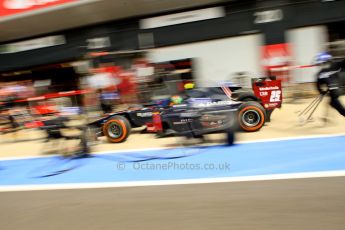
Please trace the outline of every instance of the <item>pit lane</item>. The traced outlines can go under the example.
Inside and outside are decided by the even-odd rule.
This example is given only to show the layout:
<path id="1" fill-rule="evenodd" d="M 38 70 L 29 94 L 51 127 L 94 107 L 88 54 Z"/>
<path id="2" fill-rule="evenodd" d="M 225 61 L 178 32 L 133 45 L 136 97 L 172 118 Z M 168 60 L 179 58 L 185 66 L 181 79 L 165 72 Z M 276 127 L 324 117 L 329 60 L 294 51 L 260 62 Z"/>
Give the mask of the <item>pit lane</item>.
<path id="1" fill-rule="evenodd" d="M 23 192 L 6 192 L 0 193 L 0 201 L 3 207 L 0 212 L 2 229 L 80 229 L 118 228 L 167 229 L 185 228 L 193 229 L 342 229 L 344 225 L 343 214 L 345 210 L 344 201 L 344 176 L 333 177 L 235 182 L 209 183 L 184 185 L 154 186 L 94 189 L 27 191 Z M 289 149 L 288 145 L 272 147 L 271 143 L 261 150 L 269 152 L 269 157 L 263 153 L 258 154 L 256 160 L 245 158 L 242 153 L 242 165 L 247 165 L 249 169 L 257 169 L 259 158 L 265 163 L 270 158 L 272 167 L 277 166 L 276 160 L 281 160 L 287 169 L 296 168 L 307 169 L 307 165 L 313 165 L 311 171 L 319 171 L 324 167 L 332 167 L 324 170 L 343 170 L 343 160 L 341 135 L 339 141 L 329 137 L 335 141 L 329 146 L 339 146 L 339 151 L 335 157 L 333 149 L 326 150 L 321 148 L 327 145 L 322 142 L 328 138 L 317 139 L 306 147 L 313 150 L 309 152 L 301 147 L 303 141 Z M 325 127 L 319 119 L 304 126 L 299 126 L 296 117 L 296 111 L 305 106 L 297 103 L 297 105 L 285 105 L 281 111 L 274 111 L 272 122 L 257 133 L 240 133 L 238 140 L 242 141 L 314 135 L 340 134 L 344 131 L 340 125 L 345 121 L 335 113 L 330 114 L 333 119 Z M 175 139 L 170 138 L 154 140 L 151 134 L 135 134 L 129 137 L 128 142 L 118 145 L 104 143 L 98 147 L 98 151 L 117 151 L 121 153 L 123 149 L 132 148 L 173 147 L 179 146 Z M 25 146 L 30 152 L 25 156 L 31 156 L 38 152 L 41 145 L 40 141 L 30 141 L 15 144 L 19 150 L 18 144 Z M 298 164 L 290 166 L 278 154 L 281 148 L 286 150 L 286 156 L 299 157 L 303 154 L 310 157 L 301 161 L 291 160 Z M 12 145 L 6 142 L 1 145 L 1 155 L 5 149 L 5 145 L 10 152 Z M 258 143 L 252 143 L 252 151 L 244 151 L 249 154 L 258 150 Z M 226 155 L 216 150 L 213 155 Z M 159 172 L 151 173 L 156 176 L 163 175 Z M 324 114 L 321 108 L 317 116 Z M 266 169 L 268 165 L 262 165 L 261 169 Z M 312 156 L 319 150 L 318 157 Z M 231 164 L 239 165 L 233 159 Z M 100 170 L 104 166 L 94 166 Z M 99 174 L 93 177 L 102 178 Z M 107 162 L 113 166 L 114 162 Z M 89 176 L 95 171 L 91 170 Z M 18 152 L 18 156 L 24 153 Z M 230 147 L 228 152 L 233 151 Z"/>

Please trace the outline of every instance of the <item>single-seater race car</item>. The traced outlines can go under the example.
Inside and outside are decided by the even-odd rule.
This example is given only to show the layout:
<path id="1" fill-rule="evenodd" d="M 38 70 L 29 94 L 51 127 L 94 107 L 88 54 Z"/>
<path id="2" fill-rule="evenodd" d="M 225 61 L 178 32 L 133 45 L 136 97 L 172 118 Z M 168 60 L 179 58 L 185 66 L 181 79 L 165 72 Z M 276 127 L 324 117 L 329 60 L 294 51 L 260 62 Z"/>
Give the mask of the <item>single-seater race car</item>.
<path id="1" fill-rule="evenodd" d="M 230 146 L 233 142 L 233 135 L 238 126 L 249 131 L 259 130 L 265 124 L 265 109 L 257 102 L 251 101 L 247 102 L 243 102 L 232 100 L 222 94 L 218 94 L 216 88 L 202 88 L 188 93 L 190 97 L 186 99 L 184 103 L 172 106 L 158 113 L 154 113 L 154 127 L 164 135 L 172 135 L 197 138 L 202 137 L 206 134 L 217 133 L 227 133 L 227 142 Z"/>
<path id="2" fill-rule="evenodd" d="M 157 132 L 160 137 L 182 134 L 184 130 L 188 132 L 192 129 L 194 134 L 205 132 L 224 132 L 230 128 L 234 130 L 235 124 L 242 130 L 249 132 L 258 131 L 264 125 L 274 108 L 281 107 L 281 92 L 280 81 L 277 87 L 271 84 L 275 81 L 261 81 L 256 84 L 252 93 L 248 92 L 240 93 L 236 96 L 242 100 L 232 99 L 232 92 L 242 88 L 234 85 L 230 85 L 218 87 L 199 88 L 188 90 L 182 95 L 178 95 L 168 99 L 159 100 L 151 104 L 136 108 L 130 108 L 127 110 L 109 114 L 89 124 L 91 126 L 96 129 L 99 136 L 105 135 L 109 141 L 115 143 L 119 143 L 125 141 L 129 135 L 132 127 L 136 127 L 147 126 L 149 132 Z M 186 116 L 193 114 L 199 119 Z M 194 122 L 188 122 L 191 118 Z M 278 93 L 271 93 L 274 91 L 280 92 Z M 249 98 L 244 97 L 245 94 Z"/>

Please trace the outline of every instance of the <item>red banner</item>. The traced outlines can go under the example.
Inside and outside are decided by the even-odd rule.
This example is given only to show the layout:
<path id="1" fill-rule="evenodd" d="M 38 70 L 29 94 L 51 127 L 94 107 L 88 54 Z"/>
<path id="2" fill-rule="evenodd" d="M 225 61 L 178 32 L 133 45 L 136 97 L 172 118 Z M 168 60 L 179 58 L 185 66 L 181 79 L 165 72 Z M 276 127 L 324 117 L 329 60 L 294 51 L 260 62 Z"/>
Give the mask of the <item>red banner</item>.
<path id="1" fill-rule="evenodd" d="M 0 0 L 0 18 L 3 17 L 29 12 L 35 10 L 51 7 L 73 2 L 75 2 L 78 0 Z"/>
<path id="2" fill-rule="evenodd" d="M 269 69 L 279 67 L 288 66 L 290 61 L 290 48 L 288 44 L 286 43 L 281 43 L 283 44 L 279 44 L 267 45 L 262 47 L 262 63 L 265 68 L 265 69 Z"/>

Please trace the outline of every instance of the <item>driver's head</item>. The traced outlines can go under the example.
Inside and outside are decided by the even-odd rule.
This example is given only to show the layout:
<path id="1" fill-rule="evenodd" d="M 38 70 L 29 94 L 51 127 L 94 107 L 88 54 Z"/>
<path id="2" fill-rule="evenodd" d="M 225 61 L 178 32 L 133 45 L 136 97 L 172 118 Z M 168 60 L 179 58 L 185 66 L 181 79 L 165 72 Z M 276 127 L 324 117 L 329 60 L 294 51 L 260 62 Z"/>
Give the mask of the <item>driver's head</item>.
<path id="1" fill-rule="evenodd" d="M 182 97 L 178 95 L 175 95 L 171 97 L 170 100 L 170 104 L 173 105 L 177 105 L 182 103 L 183 102 L 183 98 Z"/>
<path id="2" fill-rule="evenodd" d="M 331 63 L 333 58 L 332 55 L 326 52 L 321 52 L 323 53 L 320 53 L 315 57 L 314 62 L 313 64 L 317 66 L 324 67 L 326 67 L 330 65 Z"/>

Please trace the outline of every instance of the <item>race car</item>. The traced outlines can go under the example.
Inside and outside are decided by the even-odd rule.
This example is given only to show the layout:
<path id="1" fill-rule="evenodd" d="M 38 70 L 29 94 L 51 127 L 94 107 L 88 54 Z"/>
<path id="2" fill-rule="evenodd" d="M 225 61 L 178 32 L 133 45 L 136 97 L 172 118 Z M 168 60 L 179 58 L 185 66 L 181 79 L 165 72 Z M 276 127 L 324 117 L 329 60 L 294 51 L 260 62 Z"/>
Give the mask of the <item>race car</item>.
<path id="1" fill-rule="evenodd" d="M 251 132 L 260 130 L 265 123 L 266 119 L 266 113 L 264 108 L 258 102 L 254 101 L 243 102 L 232 99 L 222 92 L 221 88 L 213 87 L 215 88 L 201 88 L 192 90 L 187 92 L 187 97 L 184 101 L 184 103 L 174 105 L 154 115 L 154 125 L 160 136 L 173 135 L 180 135 L 190 137 L 197 137 L 202 136 L 205 134 L 223 132 L 228 133 L 228 140 L 229 140 L 231 133 L 239 128 L 245 131 Z"/>
<path id="2" fill-rule="evenodd" d="M 249 132 L 258 131 L 264 125 L 274 108 L 281 106 L 281 95 L 278 99 L 271 96 L 272 89 L 277 89 L 274 87 L 265 87 L 265 81 L 259 81 L 260 85 L 256 85 L 257 89 L 252 92 L 245 91 L 237 94 L 236 100 L 229 94 L 241 88 L 235 85 L 230 85 L 218 87 L 198 88 L 185 91 L 184 99 L 179 100 L 178 97 L 176 99 L 177 103 L 171 103 L 175 100 L 173 97 L 157 101 L 151 104 L 114 113 L 108 114 L 101 118 L 90 123 L 89 126 L 96 130 L 98 136 L 106 136 L 109 142 L 118 143 L 125 141 L 129 136 L 132 127 L 138 127 L 147 126 L 147 131 L 159 133 L 160 137 L 168 136 L 177 134 L 180 130 L 176 127 L 176 122 L 184 122 L 182 121 L 173 121 L 167 117 L 174 116 L 177 120 L 179 110 L 186 114 L 185 110 L 192 109 L 191 100 L 203 100 L 207 101 L 204 109 L 208 114 L 217 113 L 218 109 L 228 111 L 226 110 L 236 111 L 236 116 L 233 112 L 224 117 L 224 113 L 218 121 L 216 116 L 202 116 L 202 124 L 210 123 L 205 126 L 215 126 L 214 122 L 223 123 L 229 117 L 236 117 L 236 124 L 243 130 Z M 154 120 L 154 114 L 162 114 L 162 120 L 160 126 Z M 276 102 L 268 103 L 266 98 L 273 98 Z M 218 131 L 225 131 L 224 127 L 213 128 Z M 263 100 L 256 95 L 262 96 Z M 207 108 L 211 107 L 209 112 Z"/>

